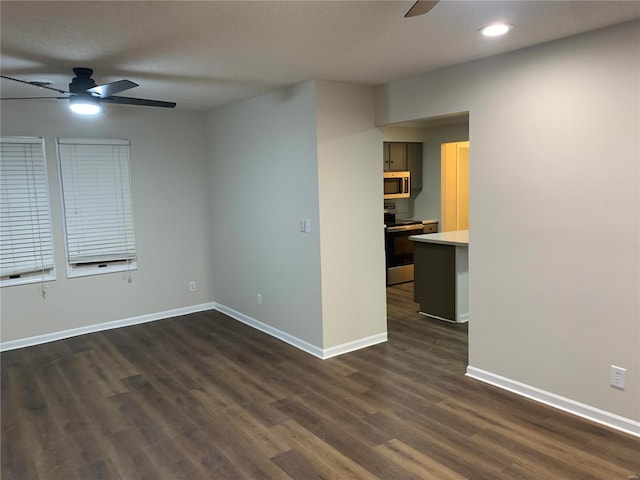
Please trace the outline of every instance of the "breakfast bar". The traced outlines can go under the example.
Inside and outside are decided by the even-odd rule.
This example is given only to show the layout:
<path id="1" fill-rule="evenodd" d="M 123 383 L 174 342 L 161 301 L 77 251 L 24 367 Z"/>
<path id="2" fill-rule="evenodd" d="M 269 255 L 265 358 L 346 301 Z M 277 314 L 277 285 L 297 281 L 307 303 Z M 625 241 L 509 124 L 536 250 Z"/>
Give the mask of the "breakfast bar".
<path id="1" fill-rule="evenodd" d="M 408 238 L 414 242 L 414 266 L 415 270 L 414 291 L 414 301 L 420 305 L 420 313 L 427 316 L 455 323 L 467 322 L 469 318 L 468 285 L 468 247 L 469 241 L 468 230 L 460 230 L 440 233 L 415 235 Z"/>

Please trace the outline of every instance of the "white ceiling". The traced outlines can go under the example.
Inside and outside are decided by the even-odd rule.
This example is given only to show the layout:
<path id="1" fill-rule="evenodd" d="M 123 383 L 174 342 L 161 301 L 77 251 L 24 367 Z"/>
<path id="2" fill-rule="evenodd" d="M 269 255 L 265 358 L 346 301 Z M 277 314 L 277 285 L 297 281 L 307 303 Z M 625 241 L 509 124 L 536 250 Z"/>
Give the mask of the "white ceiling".
<path id="1" fill-rule="evenodd" d="M 127 96 L 173 101 L 182 109 L 206 110 L 299 82 L 314 79 L 334 80 L 376 85 L 422 72 L 493 55 L 640 18 L 640 1 L 442 1 L 427 15 L 411 18 L 403 18 L 413 1 L 215 1 L 15 2 L 3 0 L 0 4 L 1 28 L 1 74 L 28 80 L 48 81 L 65 91 L 72 76 L 71 67 L 93 67 L 95 81 L 105 83 L 125 78 L 140 84 L 138 88 L 122 93 Z M 477 32 L 479 27 L 495 21 L 505 21 L 516 26 L 506 38 L 482 39 Z M 56 94 L 2 79 L 1 97 Z M 112 105 L 107 108 L 144 108 Z"/>

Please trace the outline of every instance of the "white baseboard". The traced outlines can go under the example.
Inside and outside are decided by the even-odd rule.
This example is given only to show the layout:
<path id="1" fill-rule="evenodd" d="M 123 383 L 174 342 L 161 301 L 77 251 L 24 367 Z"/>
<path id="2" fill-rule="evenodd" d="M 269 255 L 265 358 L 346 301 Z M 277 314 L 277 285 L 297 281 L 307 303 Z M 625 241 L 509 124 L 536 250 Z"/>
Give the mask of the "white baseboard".
<path id="1" fill-rule="evenodd" d="M 371 346 L 377 344 L 385 342 L 388 340 L 386 331 L 382 333 L 360 339 L 333 347 L 323 349 L 323 359 L 326 359 Z"/>
<path id="2" fill-rule="evenodd" d="M 386 332 L 325 349 L 312 344 L 271 326 L 223 305 L 215 304 L 215 309 L 245 324 L 272 336 L 321 359 L 325 359 L 387 341 L 387 334 Z"/>
<path id="3" fill-rule="evenodd" d="M 90 333 L 155 321 L 202 311 L 211 310 L 215 308 L 215 304 L 211 302 L 171 310 L 138 316 L 125 319 L 107 322 L 81 327 L 30 337 L 0 343 L 0 351 L 6 351 L 46 343 Z"/>
<path id="4" fill-rule="evenodd" d="M 528 385 L 468 365 L 466 376 L 495 386 L 530 399 L 575 415 L 623 432 L 640 437 L 640 422 L 617 415 Z"/>
<path id="5" fill-rule="evenodd" d="M 458 320 L 456 321 L 438 316 L 420 311 L 418 313 L 421 315 L 449 323 L 456 324 L 462 323 L 466 323 L 469 321 L 469 317 L 468 313 L 466 314 L 460 315 L 458 316 Z"/>
<path id="6" fill-rule="evenodd" d="M 323 358 L 323 352 L 321 348 L 298 338 L 283 331 L 255 319 L 235 310 L 220 304 L 215 303 L 213 308 L 238 321 L 270 335 L 291 345 L 315 356 L 319 358 Z"/>
<path id="7" fill-rule="evenodd" d="M 386 332 L 326 349 L 321 348 L 239 312 L 214 302 L 202 304 L 113 321 L 86 326 L 25 338 L 0 343 L 0 351 L 7 351 L 41 344 L 86 334 L 150 322 L 163 319 L 209 310 L 216 310 L 227 315 L 232 318 L 270 335 L 321 359 L 325 359 L 387 341 L 387 336 Z"/>

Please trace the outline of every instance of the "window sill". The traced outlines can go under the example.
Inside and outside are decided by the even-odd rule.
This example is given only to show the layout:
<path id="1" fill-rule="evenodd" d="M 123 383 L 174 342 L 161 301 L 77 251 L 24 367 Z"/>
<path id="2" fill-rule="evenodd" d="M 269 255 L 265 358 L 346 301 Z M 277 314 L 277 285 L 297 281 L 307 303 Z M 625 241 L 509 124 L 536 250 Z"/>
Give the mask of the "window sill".
<path id="1" fill-rule="evenodd" d="M 30 274 L 25 274 L 20 276 L 20 278 L 5 278 L 0 280 L 0 287 L 6 287 L 39 283 L 55 281 L 57 277 L 56 276 L 55 271 L 43 274 L 41 272 Z"/>
<path id="2" fill-rule="evenodd" d="M 88 276 L 131 271 L 137 270 L 137 261 L 133 261 L 135 262 L 127 263 L 107 264 L 102 267 L 96 265 L 74 266 L 67 265 L 67 278 L 75 278 Z"/>

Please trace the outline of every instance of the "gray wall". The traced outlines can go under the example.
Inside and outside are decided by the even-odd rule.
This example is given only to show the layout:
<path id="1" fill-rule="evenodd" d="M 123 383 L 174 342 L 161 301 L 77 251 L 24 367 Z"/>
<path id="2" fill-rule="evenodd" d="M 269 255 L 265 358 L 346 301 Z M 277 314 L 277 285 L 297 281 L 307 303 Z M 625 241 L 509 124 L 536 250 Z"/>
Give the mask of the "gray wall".
<path id="1" fill-rule="evenodd" d="M 382 202 L 382 188 L 379 172 L 367 168 L 380 157 L 381 134 L 374 126 L 374 93 L 372 88 L 333 82 L 308 82 L 210 112 L 207 126 L 211 156 L 210 205 L 213 222 L 212 261 L 214 302 L 326 351 L 376 335 L 386 336 L 384 257 L 381 207 L 375 216 L 361 215 L 373 204 Z M 300 233 L 299 221 L 311 219 L 311 233 Z M 257 305 L 256 296 L 262 294 L 262 306 Z"/>
<path id="2" fill-rule="evenodd" d="M 208 202 L 213 233 L 210 249 L 212 260 L 209 266 L 214 276 L 213 300 L 218 303 L 318 347 L 323 346 L 322 326 L 316 122 L 315 87 L 313 81 L 215 110 L 208 115 L 207 133 L 211 158 L 210 198 Z M 299 222 L 303 219 L 311 219 L 312 232 L 307 234 L 299 232 Z M 262 306 L 257 306 L 256 295 L 262 293 Z"/>
<path id="3" fill-rule="evenodd" d="M 636 421 L 640 420 L 640 195 L 640 24 L 636 22 L 492 58 L 402 80 L 378 89 L 378 125 L 465 111 L 470 111 L 470 325 L 469 366 Z M 623 391 L 609 387 L 609 367 L 613 364 L 627 368 L 627 389 Z"/>
<path id="4" fill-rule="evenodd" d="M 211 218 L 207 213 L 207 182 L 208 168 L 204 137 L 204 118 L 202 114 L 121 106 L 108 106 L 105 113 L 95 118 L 83 118 L 71 113 L 65 101 L 27 101 L 23 102 L 2 102 L 2 135 L 43 136 L 45 141 L 52 216 L 57 280 L 47 283 L 48 293 L 46 301 L 41 297 L 39 284 L 4 287 L 0 291 L 3 342 L 187 307 L 209 302 L 211 297 L 210 251 L 208 247 L 211 228 Z M 115 273 L 67 279 L 55 144 L 56 137 L 126 138 L 131 141 L 130 153 L 138 263 L 138 270 L 132 272 L 132 283 L 128 284 L 123 273 Z M 197 282 L 198 292 L 188 293 L 188 283 L 191 279 Z"/>

